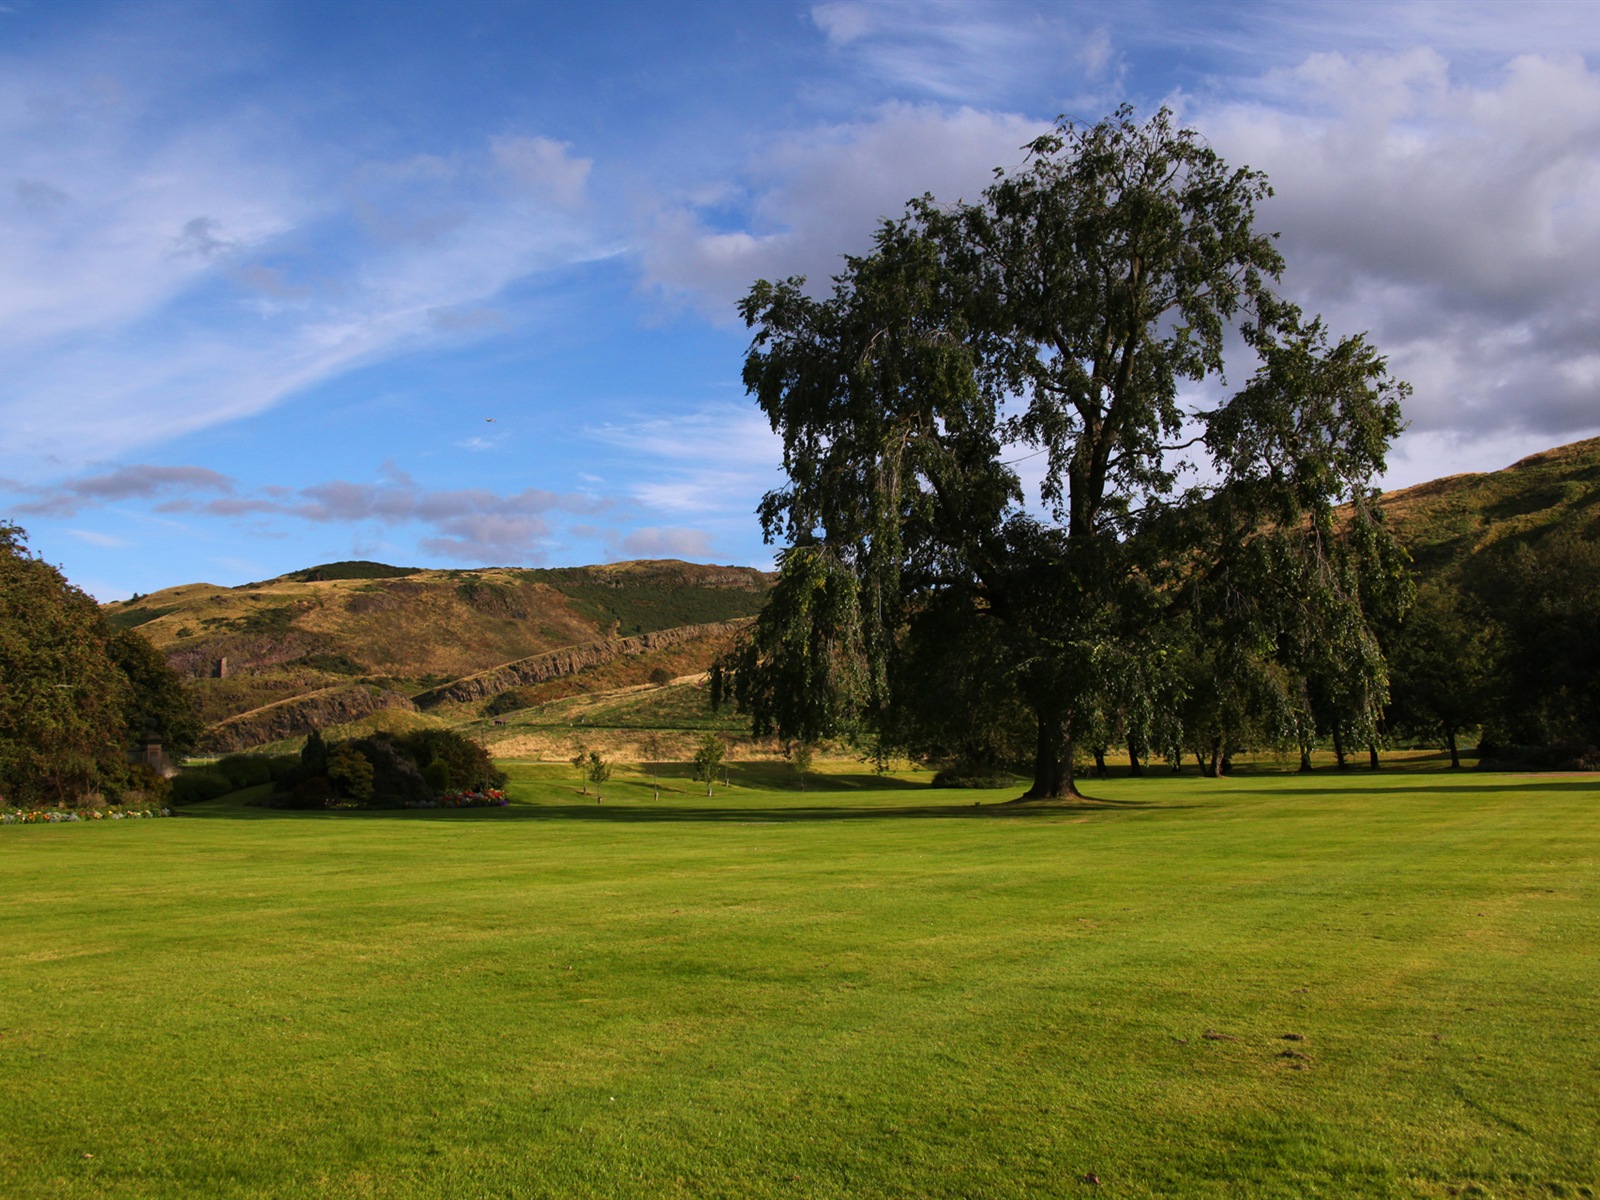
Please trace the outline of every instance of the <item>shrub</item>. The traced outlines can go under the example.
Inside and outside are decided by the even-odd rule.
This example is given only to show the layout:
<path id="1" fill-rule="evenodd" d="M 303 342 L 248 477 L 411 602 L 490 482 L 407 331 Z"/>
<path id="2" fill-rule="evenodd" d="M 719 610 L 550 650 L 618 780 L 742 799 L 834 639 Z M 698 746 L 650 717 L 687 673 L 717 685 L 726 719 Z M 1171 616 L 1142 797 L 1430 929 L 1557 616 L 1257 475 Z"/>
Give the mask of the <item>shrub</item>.
<path id="1" fill-rule="evenodd" d="M 318 775 L 303 779 L 290 791 L 285 799 L 280 802 L 283 807 L 305 809 L 324 809 L 335 797 L 334 787 L 326 776 Z"/>
<path id="2" fill-rule="evenodd" d="M 657 666 L 650 671 L 648 678 L 649 683 L 656 685 L 664 685 L 670 683 L 674 676 L 666 667 Z"/>
<path id="3" fill-rule="evenodd" d="M 394 737 L 394 743 L 420 770 L 437 760 L 448 765 L 450 787 L 477 791 L 505 788 L 507 777 L 496 765 L 484 746 L 452 730 L 440 729 L 422 729 Z"/>
<path id="4" fill-rule="evenodd" d="M 327 778 L 340 795 L 362 804 L 370 802 L 374 797 L 375 779 L 374 768 L 367 757 L 350 744 L 336 746 L 329 754 Z"/>
<path id="5" fill-rule="evenodd" d="M 147 806 L 163 807 L 171 802 L 172 784 L 170 780 L 147 765 L 139 763 L 130 765 L 125 778 L 115 795 L 113 802 L 120 805 Z"/>
<path id="6" fill-rule="evenodd" d="M 174 805 L 185 805 L 212 800 L 237 789 L 226 775 L 211 770 L 184 771 L 171 781 L 171 800 Z"/>
<path id="7" fill-rule="evenodd" d="M 540 702 L 537 691 L 530 687 L 516 687 L 500 693 L 490 699 L 484 706 L 483 713 L 488 716 L 499 716 L 533 706 Z"/>
<path id="8" fill-rule="evenodd" d="M 213 767 L 214 771 L 226 777 L 234 790 L 270 782 L 273 777 L 270 762 L 265 756 L 236 754 L 224 757 Z"/>
<path id="9" fill-rule="evenodd" d="M 388 738 L 378 734 L 348 742 L 347 746 L 361 754 L 371 766 L 373 773 L 371 803 L 381 807 L 399 807 L 411 802 L 433 799 L 434 793 L 423 778 L 420 768 Z"/>
<path id="10" fill-rule="evenodd" d="M 1002 767 L 987 764 L 967 762 L 956 762 L 938 771 L 930 785 L 936 788 L 993 789 L 1009 787 L 1016 783 L 1015 773 Z"/>
<path id="11" fill-rule="evenodd" d="M 451 789 L 451 774 L 449 764 L 442 759 L 434 759 L 423 768 L 423 775 L 424 779 L 434 791 L 443 794 Z"/>
<path id="12" fill-rule="evenodd" d="M 289 779 L 294 776 L 300 765 L 300 758 L 296 755 L 273 755 L 266 758 L 274 784 Z"/>

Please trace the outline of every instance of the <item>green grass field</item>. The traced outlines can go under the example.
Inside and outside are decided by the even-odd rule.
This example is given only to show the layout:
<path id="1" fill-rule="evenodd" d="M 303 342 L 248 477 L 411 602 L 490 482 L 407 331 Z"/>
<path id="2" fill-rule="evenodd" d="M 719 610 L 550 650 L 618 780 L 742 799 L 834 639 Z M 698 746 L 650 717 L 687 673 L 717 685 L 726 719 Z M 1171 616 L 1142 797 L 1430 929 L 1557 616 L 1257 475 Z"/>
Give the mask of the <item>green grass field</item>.
<path id="1" fill-rule="evenodd" d="M 597 807 L 553 768 L 522 767 L 511 809 L 393 814 L 292 814 L 217 801 L 174 820 L 0 829 L 0 1103 L 0 1195 L 7 1197 L 1175 1197 L 1592 1196 L 1600 1184 L 1600 781 L 1442 773 L 1119 779 L 1093 785 L 1105 804 L 1031 811 L 994 805 L 1008 793 L 940 793 L 899 780 L 837 774 L 798 791 L 737 786 L 708 801 L 680 778 L 658 803 L 630 768 Z"/>

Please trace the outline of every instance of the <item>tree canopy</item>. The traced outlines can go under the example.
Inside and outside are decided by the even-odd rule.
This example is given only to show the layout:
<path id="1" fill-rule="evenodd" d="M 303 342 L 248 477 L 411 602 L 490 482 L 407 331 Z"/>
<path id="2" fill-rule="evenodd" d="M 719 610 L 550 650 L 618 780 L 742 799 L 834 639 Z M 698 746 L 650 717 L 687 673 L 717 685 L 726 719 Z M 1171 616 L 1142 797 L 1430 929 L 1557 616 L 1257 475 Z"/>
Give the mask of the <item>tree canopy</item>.
<path id="1" fill-rule="evenodd" d="M 192 749 L 201 729 L 192 694 L 149 643 L 135 633 L 112 633 L 93 599 L 27 550 L 25 533 L 17 526 L 0 523 L 0 798 L 11 804 L 72 803 L 91 792 L 118 792 L 128 780 L 127 752 L 152 725 L 178 755 Z"/>
<path id="2" fill-rule="evenodd" d="M 879 228 L 872 253 L 847 259 L 828 296 L 810 295 L 802 278 L 754 283 L 740 310 L 754 332 L 743 380 L 783 440 L 787 484 L 766 495 L 759 510 L 767 540 L 783 542 L 779 579 L 748 643 L 725 664 L 722 678 L 760 731 L 809 742 L 861 730 L 885 743 L 929 750 L 956 729 L 1022 712 L 1033 728 L 1034 799 L 1074 794 L 1073 745 L 1134 724 L 1149 744 L 1179 745 L 1185 705 L 1205 684 L 1248 674 L 1281 697 L 1287 725 L 1307 706 L 1319 663 L 1337 661 L 1349 669 L 1343 719 L 1369 720 L 1383 701 L 1384 673 L 1365 612 L 1389 554 L 1368 486 L 1400 424 L 1401 386 L 1362 336 L 1337 339 L 1274 290 L 1284 265 L 1271 237 L 1255 230 L 1256 206 L 1271 193 L 1261 173 L 1229 165 L 1164 110 L 1141 124 L 1128 107 L 1090 127 L 1067 122 L 1030 144 L 1023 169 L 999 172 L 979 203 L 942 206 L 926 195 Z M 1244 386 L 1223 396 L 1225 357 L 1247 362 Z"/>

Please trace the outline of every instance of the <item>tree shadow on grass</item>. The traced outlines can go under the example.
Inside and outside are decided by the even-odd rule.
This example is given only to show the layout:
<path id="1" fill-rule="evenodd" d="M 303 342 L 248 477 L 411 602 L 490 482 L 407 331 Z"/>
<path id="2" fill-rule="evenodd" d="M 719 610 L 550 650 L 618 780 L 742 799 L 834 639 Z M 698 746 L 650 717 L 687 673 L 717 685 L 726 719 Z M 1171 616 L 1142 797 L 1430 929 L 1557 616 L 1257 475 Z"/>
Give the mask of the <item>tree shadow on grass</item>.
<path id="1" fill-rule="evenodd" d="M 1016 804 L 1002 800 L 970 801 L 954 799 L 941 803 L 872 805 L 841 803 L 807 803 L 754 806 L 743 803 L 693 803 L 683 800 L 660 802 L 619 801 L 604 803 L 514 803 L 507 807 L 455 809 L 298 810 L 247 807 L 243 805 L 198 805 L 180 811 L 185 815 L 210 819 L 294 819 L 310 821 L 363 820 L 521 822 L 782 824 L 895 819 L 1001 819 L 1005 820 L 1082 819 L 1097 813 L 1194 807 L 1186 803 L 1169 803 L 1158 800 L 1103 800 L 1042 804 Z"/>
<path id="2" fill-rule="evenodd" d="M 1514 782 L 1507 777 L 1475 773 L 1472 778 L 1450 783 L 1398 784 L 1367 782 L 1354 775 L 1337 777 L 1345 782 L 1345 786 L 1319 786 L 1307 784 L 1278 787 L 1259 786 L 1227 788 L 1231 794 L 1256 796 L 1273 795 L 1285 797 L 1348 796 L 1354 794 L 1414 795 L 1431 794 L 1482 794 L 1496 792 L 1600 792 L 1600 775 L 1590 779 L 1552 778 L 1542 780 L 1519 775 Z"/>

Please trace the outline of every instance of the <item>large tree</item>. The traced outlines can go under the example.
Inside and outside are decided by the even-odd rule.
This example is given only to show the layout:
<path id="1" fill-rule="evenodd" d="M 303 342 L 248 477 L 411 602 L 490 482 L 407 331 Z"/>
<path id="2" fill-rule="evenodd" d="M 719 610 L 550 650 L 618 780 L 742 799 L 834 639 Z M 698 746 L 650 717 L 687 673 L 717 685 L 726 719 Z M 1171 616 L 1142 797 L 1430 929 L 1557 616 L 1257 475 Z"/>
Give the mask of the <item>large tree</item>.
<path id="1" fill-rule="evenodd" d="M 126 766 L 124 709 L 130 686 L 108 654 L 109 633 L 95 600 L 67 582 L 57 570 L 27 551 L 24 532 L 15 526 L 0 523 L 0 800 L 17 805 L 69 802 L 118 781 Z"/>
<path id="2" fill-rule="evenodd" d="M 759 729 L 816 741 L 856 727 L 903 737 L 929 637 L 991 665 L 973 696 L 1002 686 L 1032 714 L 1035 799 L 1073 795 L 1073 741 L 1104 730 L 1111 707 L 1173 710 L 1184 688 L 1159 658 L 1166 631 L 1185 604 L 1241 602 L 1202 623 L 1241 630 L 1263 654 L 1288 630 L 1334 629 L 1348 641 L 1363 623 L 1352 569 L 1370 534 L 1367 484 L 1399 426 L 1399 387 L 1361 337 L 1335 341 L 1272 290 L 1283 264 L 1270 236 L 1255 231 L 1255 206 L 1271 192 L 1261 173 L 1232 167 L 1164 110 L 1141 125 L 1127 108 L 1089 128 L 1066 123 L 1031 144 L 1024 169 L 998 175 L 980 203 L 943 207 L 927 196 L 878 230 L 873 253 L 848 259 L 829 296 L 812 297 L 802 279 L 755 283 L 740 308 L 753 333 L 744 380 L 783 439 L 788 484 L 766 495 L 760 510 L 767 539 L 784 542 L 780 579 L 748 645 L 730 662 L 732 689 Z M 1223 373 L 1225 347 L 1248 355 L 1255 372 L 1239 393 L 1207 403 Z M 1356 503 L 1353 522 L 1334 521 L 1340 501 Z"/>

